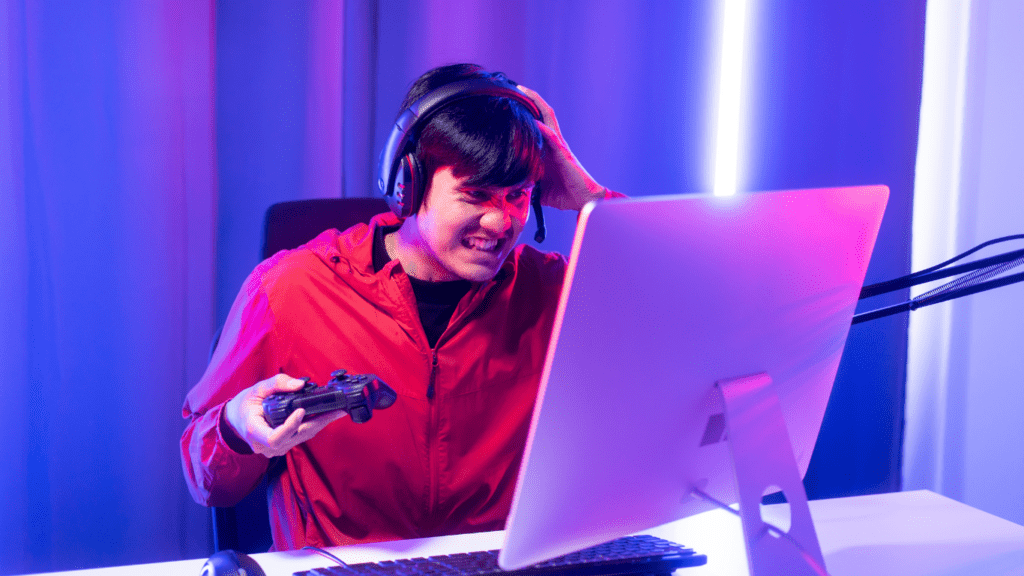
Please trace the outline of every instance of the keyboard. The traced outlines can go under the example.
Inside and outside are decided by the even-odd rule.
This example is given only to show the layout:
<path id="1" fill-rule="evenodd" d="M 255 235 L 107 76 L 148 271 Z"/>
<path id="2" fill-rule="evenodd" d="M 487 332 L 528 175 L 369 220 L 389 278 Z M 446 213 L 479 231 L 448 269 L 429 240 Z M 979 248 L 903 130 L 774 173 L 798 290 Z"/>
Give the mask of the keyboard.
<path id="1" fill-rule="evenodd" d="M 651 536 L 642 535 L 621 538 L 515 571 L 504 571 L 497 566 L 498 551 L 494 550 L 389 561 L 334 566 L 299 572 L 295 572 L 293 576 L 338 576 L 361 575 L 413 576 L 485 576 L 489 575 L 544 576 L 559 574 L 578 576 L 606 576 L 632 574 L 670 574 L 678 568 L 703 565 L 707 562 L 706 556 L 672 542 Z"/>

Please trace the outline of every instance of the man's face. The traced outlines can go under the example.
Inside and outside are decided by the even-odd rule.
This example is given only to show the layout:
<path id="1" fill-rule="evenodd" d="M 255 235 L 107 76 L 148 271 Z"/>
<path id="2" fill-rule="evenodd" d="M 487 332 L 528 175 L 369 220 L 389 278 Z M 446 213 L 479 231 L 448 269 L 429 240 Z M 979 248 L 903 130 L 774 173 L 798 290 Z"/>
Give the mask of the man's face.
<path id="1" fill-rule="evenodd" d="M 530 195 L 535 183 L 527 182 L 507 188 L 484 188 L 466 185 L 467 178 L 455 177 L 450 167 L 442 167 L 435 171 L 428 185 L 424 202 L 417 214 L 418 246 L 419 265 L 432 271 L 428 278 L 409 269 L 414 277 L 436 281 L 464 279 L 474 281 L 485 281 L 494 277 L 505 258 L 513 248 L 529 217 Z"/>

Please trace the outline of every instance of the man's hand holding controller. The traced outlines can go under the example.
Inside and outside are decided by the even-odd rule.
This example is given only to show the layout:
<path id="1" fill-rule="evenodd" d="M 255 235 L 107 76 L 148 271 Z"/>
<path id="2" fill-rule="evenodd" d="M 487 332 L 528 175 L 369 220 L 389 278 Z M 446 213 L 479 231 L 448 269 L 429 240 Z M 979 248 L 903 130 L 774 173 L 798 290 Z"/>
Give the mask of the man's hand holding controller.
<path id="1" fill-rule="evenodd" d="M 306 380 L 293 378 L 284 374 L 278 374 L 244 390 L 227 403 L 223 412 L 225 420 L 237 437 L 248 445 L 252 452 L 269 457 L 282 456 L 294 447 L 310 439 L 332 422 L 348 414 L 342 409 L 321 414 L 304 422 L 305 410 L 300 408 L 291 413 L 282 425 L 272 428 L 264 416 L 263 400 L 273 394 L 283 392 L 298 392 L 306 386 Z M 231 441 L 226 438 L 230 446 Z"/>

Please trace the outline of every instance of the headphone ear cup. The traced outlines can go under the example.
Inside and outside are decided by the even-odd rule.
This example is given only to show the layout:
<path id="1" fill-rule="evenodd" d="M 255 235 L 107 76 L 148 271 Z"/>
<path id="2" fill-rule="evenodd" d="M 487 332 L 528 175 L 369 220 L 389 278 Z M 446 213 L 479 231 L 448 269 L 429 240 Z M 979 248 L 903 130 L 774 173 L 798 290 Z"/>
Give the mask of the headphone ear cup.
<path id="1" fill-rule="evenodd" d="M 415 194 L 413 188 L 415 177 L 415 167 L 416 159 L 411 153 L 398 159 L 398 164 L 395 170 L 395 179 L 385 196 L 391 209 L 395 215 L 401 218 L 407 218 L 412 212 L 412 206 Z"/>
<path id="2" fill-rule="evenodd" d="M 398 176 L 396 180 L 396 194 L 402 197 L 400 217 L 405 218 L 410 217 L 418 211 L 425 192 L 425 178 L 423 172 L 422 165 L 415 154 L 411 153 L 404 156 L 400 162 Z"/>

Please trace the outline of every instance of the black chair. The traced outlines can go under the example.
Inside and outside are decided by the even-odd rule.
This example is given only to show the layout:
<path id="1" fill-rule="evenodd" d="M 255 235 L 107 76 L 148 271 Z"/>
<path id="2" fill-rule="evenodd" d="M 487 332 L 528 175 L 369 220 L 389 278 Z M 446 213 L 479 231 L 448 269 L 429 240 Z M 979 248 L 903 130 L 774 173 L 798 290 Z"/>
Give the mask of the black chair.
<path id="1" fill-rule="evenodd" d="M 264 225 L 262 260 L 281 250 L 294 248 L 309 241 L 325 230 L 332 228 L 343 230 L 359 223 L 368 222 L 372 216 L 389 210 L 385 200 L 376 198 L 334 198 L 291 201 L 274 204 L 267 210 Z M 230 549 L 246 553 L 266 552 L 272 545 L 268 506 L 269 478 L 284 471 L 284 458 L 271 459 L 268 472 L 257 487 L 238 504 L 229 508 L 211 508 L 213 542 L 214 552 Z M 214 348 L 219 337 L 219 330 L 214 340 Z"/>
<path id="2" fill-rule="evenodd" d="M 262 255 L 263 260 L 283 249 L 292 249 L 312 239 L 325 230 L 333 228 L 344 230 L 356 224 L 368 222 L 373 215 L 389 211 L 386 201 L 380 198 L 328 198 L 280 202 L 269 207 L 265 216 Z"/>

